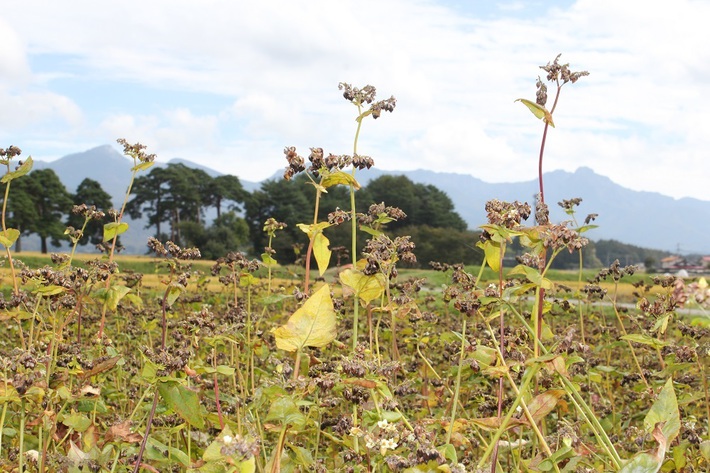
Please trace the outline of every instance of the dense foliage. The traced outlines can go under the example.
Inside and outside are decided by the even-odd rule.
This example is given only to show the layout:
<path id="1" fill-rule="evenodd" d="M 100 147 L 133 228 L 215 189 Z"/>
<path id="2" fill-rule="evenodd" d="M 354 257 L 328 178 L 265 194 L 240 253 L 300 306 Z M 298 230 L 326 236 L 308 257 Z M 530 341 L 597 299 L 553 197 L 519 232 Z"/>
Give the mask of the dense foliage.
<path id="1" fill-rule="evenodd" d="M 434 262 L 438 284 L 430 283 L 421 270 L 408 278 L 406 267 L 418 262 L 416 237 L 423 240 L 420 254 L 438 255 L 430 241 L 440 241 L 460 253 L 470 246 L 464 227 L 404 225 L 405 211 L 384 202 L 356 207 L 357 171 L 374 164 L 372 158 L 358 154 L 356 137 L 352 154 L 326 156 L 320 148 L 311 149 L 308 165 L 293 146 L 285 148 L 287 185 L 265 184 L 259 205 L 246 208 L 250 227 L 264 234 L 259 260 L 231 251 L 218 258 L 207 274 L 192 267 L 201 250 L 150 237 L 157 275 L 123 271 L 115 255 L 118 237 L 131 229 L 122 219 L 130 196 L 103 227 L 103 256 L 77 265 L 74 252 L 82 235 L 71 231 L 72 254 L 52 256 L 52 264 L 33 269 L 19 262 L 13 248 L 22 232 L 10 226 L 3 206 L 0 240 L 6 256 L 0 311 L 7 328 L 0 335 L 0 467 L 2 471 L 251 473 L 260 472 L 490 472 L 521 471 L 655 473 L 659 471 L 704 471 L 710 464 L 710 322 L 710 289 L 705 279 L 638 278 L 635 267 L 614 262 L 583 282 L 581 266 L 576 281 L 554 282 L 548 268 L 563 253 L 582 255 L 592 224 L 551 223 L 546 212 L 542 179 L 535 213 L 528 203 L 489 200 L 476 247 L 483 262 L 477 267 Z M 207 193 L 184 203 L 177 202 L 175 189 L 143 183 L 153 196 L 130 209 L 155 215 L 154 226 L 167 222 L 174 237 L 201 242 L 201 208 L 220 204 Z M 339 84 L 345 99 L 357 109 L 357 137 L 365 120 L 395 110 L 395 98 L 377 101 L 375 88 Z M 31 158 L 11 170 L 19 148 L 0 149 L 6 199 L 32 168 Z M 279 264 L 287 249 L 274 246 L 290 227 L 305 241 L 303 267 Z M 129 188 L 155 164 L 143 145 L 118 140 L 134 163 Z M 221 212 L 205 245 L 230 233 L 246 236 L 246 224 L 231 211 Z M 557 89 L 584 76 L 557 62 L 542 66 Z M 349 239 L 343 246 L 357 261 L 348 267 L 336 263 L 335 230 L 350 228 Z M 549 128 L 554 110 L 545 108 L 546 90 L 538 79 L 538 101 L 524 103 Z M 432 195 L 432 209 L 452 226 L 456 219 L 435 189 L 419 189 Z M 268 214 L 288 204 L 303 219 L 290 226 Z M 620 295 L 633 277 L 633 306 L 622 305 Z M 82 229 L 102 214 L 84 205 Z M 574 216 L 574 198 L 566 209 Z M 513 262 L 509 249 L 517 244 Z"/>

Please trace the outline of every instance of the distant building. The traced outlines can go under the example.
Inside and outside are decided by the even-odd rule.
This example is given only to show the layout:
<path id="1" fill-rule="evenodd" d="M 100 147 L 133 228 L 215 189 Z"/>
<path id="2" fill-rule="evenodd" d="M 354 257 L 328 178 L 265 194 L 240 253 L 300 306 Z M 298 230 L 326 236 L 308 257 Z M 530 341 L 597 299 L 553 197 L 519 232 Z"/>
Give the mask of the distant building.
<path id="1" fill-rule="evenodd" d="M 684 258 L 676 255 L 665 257 L 665 258 L 661 259 L 661 268 L 669 270 L 678 269 L 684 266 L 685 262 Z"/>
<path id="2" fill-rule="evenodd" d="M 681 274 L 685 275 L 680 277 L 686 277 L 690 274 L 698 274 L 706 272 L 710 269 L 710 256 L 706 256 L 689 258 L 685 258 L 677 255 L 674 255 L 661 259 L 661 269 L 668 273 Z"/>

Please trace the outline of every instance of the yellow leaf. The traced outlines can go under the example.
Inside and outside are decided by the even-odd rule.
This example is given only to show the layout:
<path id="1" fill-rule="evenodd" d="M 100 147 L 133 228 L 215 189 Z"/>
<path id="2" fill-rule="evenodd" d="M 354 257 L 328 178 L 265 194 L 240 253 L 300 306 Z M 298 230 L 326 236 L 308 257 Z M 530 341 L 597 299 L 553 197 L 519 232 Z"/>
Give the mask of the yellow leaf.
<path id="1" fill-rule="evenodd" d="M 550 125 L 550 126 L 555 127 L 552 117 L 551 113 L 544 107 L 534 102 L 524 99 L 519 99 L 515 100 L 521 102 L 528 107 L 528 108 L 537 118 L 541 119 Z"/>
<path id="2" fill-rule="evenodd" d="M 346 173 L 342 171 L 338 171 L 331 174 L 326 175 L 321 181 L 321 185 L 326 188 L 341 184 L 342 185 L 352 185 L 356 191 L 357 190 L 360 189 L 360 185 L 351 174 Z"/>
<path id="3" fill-rule="evenodd" d="M 322 347 L 334 340 L 336 336 L 336 318 L 330 293 L 330 287 L 326 284 L 317 291 L 291 316 L 286 324 L 271 330 L 275 337 L 277 348 L 291 352 L 301 350 L 304 346 Z"/>
<path id="4" fill-rule="evenodd" d="M 365 305 L 369 304 L 373 300 L 380 297 L 383 293 L 385 289 L 386 280 L 384 275 L 380 273 L 368 276 L 359 271 L 355 271 L 351 269 L 347 269 L 340 274 L 341 283 L 352 289 Z"/>
<path id="5" fill-rule="evenodd" d="M 313 246 L 314 255 L 318 265 L 319 275 L 322 276 L 328 267 L 332 251 L 328 248 L 329 244 L 329 239 L 321 233 L 317 233 L 314 239 Z"/>
<path id="6" fill-rule="evenodd" d="M 490 240 L 484 243 L 484 247 L 485 259 L 490 268 L 497 273 L 500 268 L 501 247 Z"/>

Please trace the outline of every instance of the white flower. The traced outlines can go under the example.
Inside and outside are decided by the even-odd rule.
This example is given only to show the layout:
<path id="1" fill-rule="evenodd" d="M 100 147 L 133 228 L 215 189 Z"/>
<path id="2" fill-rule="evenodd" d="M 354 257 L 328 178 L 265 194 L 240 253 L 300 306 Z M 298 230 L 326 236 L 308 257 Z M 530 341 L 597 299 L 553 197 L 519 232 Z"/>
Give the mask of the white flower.
<path id="1" fill-rule="evenodd" d="M 376 447 L 376 442 L 369 434 L 365 436 L 366 447 L 369 449 L 372 449 Z"/>
<path id="2" fill-rule="evenodd" d="M 388 422 L 386 419 L 382 420 L 377 422 L 377 426 L 381 429 L 387 429 L 389 423 Z"/>
<path id="3" fill-rule="evenodd" d="M 387 449 L 393 450 L 398 446 L 397 442 L 393 439 L 383 439 L 380 443 L 380 451 L 381 455 L 385 455 L 385 453 Z"/>
<path id="4" fill-rule="evenodd" d="M 223 442 L 225 445 L 229 445 L 233 440 L 232 436 L 226 435 L 223 438 Z"/>

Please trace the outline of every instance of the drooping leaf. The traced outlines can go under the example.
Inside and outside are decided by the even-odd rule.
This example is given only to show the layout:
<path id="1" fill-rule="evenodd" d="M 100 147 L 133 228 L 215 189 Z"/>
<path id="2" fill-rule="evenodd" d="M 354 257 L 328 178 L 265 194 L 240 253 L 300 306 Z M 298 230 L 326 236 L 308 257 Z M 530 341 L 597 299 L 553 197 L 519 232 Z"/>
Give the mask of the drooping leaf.
<path id="1" fill-rule="evenodd" d="M 342 284 L 352 289 L 357 297 L 359 297 L 363 304 L 366 305 L 383 294 L 386 287 L 386 278 L 381 272 L 374 275 L 365 275 L 360 271 L 356 271 L 351 269 L 347 269 L 340 274 L 340 280 Z"/>
<path id="2" fill-rule="evenodd" d="M 122 222 L 111 222 L 104 225 L 103 242 L 111 241 L 116 236 L 126 232 L 129 227 L 128 223 Z"/>
<path id="3" fill-rule="evenodd" d="M 32 169 L 33 165 L 33 160 L 31 156 L 28 156 L 21 166 L 17 169 L 4 175 L 0 180 L 1 183 L 6 183 L 12 180 L 20 177 L 27 174 Z"/>
<path id="4" fill-rule="evenodd" d="M 328 267 L 332 252 L 329 248 L 329 239 L 321 232 L 316 235 L 313 242 L 313 253 L 317 263 L 319 271 L 319 275 L 323 276 Z"/>
<path id="5" fill-rule="evenodd" d="M 10 248 L 17 240 L 20 236 L 20 232 L 16 229 L 8 228 L 4 231 L 0 231 L 0 244 L 6 248 Z"/>
<path id="6" fill-rule="evenodd" d="M 667 345 L 667 342 L 654 338 L 644 334 L 628 334 L 621 337 L 621 339 L 641 344 L 650 346 L 654 348 L 661 348 Z"/>
<path id="7" fill-rule="evenodd" d="M 654 428 L 653 435 L 658 443 L 657 448 L 650 452 L 642 452 L 637 454 L 619 470 L 619 473 L 656 473 L 661 469 L 669 441 L 663 434 L 661 424 L 657 424 Z"/>
<path id="8" fill-rule="evenodd" d="M 278 349 L 289 351 L 301 350 L 304 346 L 322 347 L 334 340 L 336 336 L 336 318 L 330 293 L 330 287 L 326 284 L 313 294 L 289 319 L 286 324 L 271 330 L 275 337 Z"/>
<path id="9" fill-rule="evenodd" d="M 527 404 L 528 410 L 536 423 L 540 422 L 545 417 L 554 409 L 561 397 L 565 395 L 566 391 L 562 390 L 549 390 L 536 396 Z M 520 420 L 529 424 L 527 417 L 524 417 Z"/>
<path id="10" fill-rule="evenodd" d="M 491 241 L 487 241 L 483 243 L 484 254 L 486 262 L 489 266 L 494 272 L 498 272 L 500 268 L 501 246 Z"/>
<path id="11" fill-rule="evenodd" d="M 472 423 L 485 430 L 494 431 L 500 428 L 503 418 L 496 416 L 495 417 L 477 418 L 470 419 Z M 521 425 L 526 425 L 521 419 L 511 417 L 506 427 L 506 430 Z"/>
<path id="12" fill-rule="evenodd" d="M 201 429 L 204 427 L 204 418 L 200 411 L 200 404 L 198 396 L 196 392 L 181 384 L 175 381 L 158 382 L 158 391 L 169 407 L 174 410 L 177 414 L 194 427 Z"/>
<path id="13" fill-rule="evenodd" d="M 360 184 L 357 181 L 351 174 L 342 171 L 338 171 L 333 173 L 329 174 L 322 179 L 321 185 L 326 188 L 341 184 L 344 185 L 352 185 L 356 191 L 361 188 Z"/>
<path id="14" fill-rule="evenodd" d="M 680 416 L 676 397 L 672 381 L 670 377 L 659 394 L 659 395 L 644 419 L 644 426 L 649 433 L 655 428 L 657 424 L 662 423 L 662 432 L 668 443 L 672 442 L 678 434 L 680 430 Z"/>
<path id="15" fill-rule="evenodd" d="M 136 165 L 131 168 L 131 171 L 136 171 L 134 172 L 146 170 L 153 166 L 155 163 L 154 161 L 151 161 L 147 162 L 142 162 Z"/>
<path id="16" fill-rule="evenodd" d="M 269 267 L 273 267 L 277 265 L 277 261 L 272 257 L 270 253 L 265 252 L 261 254 L 261 258 L 263 263 L 267 268 Z"/>
<path id="17" fill-rule="evenodd" d="M 184 290 L 183 286 L 176 283 L 172 283 L 168 289 L 166 300 L 167 307 L 171 307 L 181 294 Z"/>
<path id="18" fill-rule="evenodd" d="M 57 295 L 62 293 L 66 290 L 63 286 L 53 285 L 46 286 L 41 286 L 35 289 L 33 292 L 38 295 L 48 297 L 48 296 Z"/>
<path id="19" fill-rule="evenodd" d="M 113 368 L 122 358 L 121 356 L 114 356 L 116 357 L 109 358 L 96 364 L 89 370 L 79 373 L 79 378 L 88 378 L 95 375 L 109 370 Z"/>
<path id="20" fill-rule="evenodd" d="M 325 229 L 331 226 L 329 222 L 319 222 L 319 223 L 308 225 L 301 223 L 297 224 L 298 228 L 308 235 L 309 239 L 314 237 Z"/>
<path id="21" fill-rule="evenodd" d="M 550 124 L 550 126 L 555 127 L 552 117 L 551 113 L 544 107 L 536 103 L 526 99 L 521 99 L 515 100 L 521 102 L 538 118 Z"/>
<path id="22" fill-rule="evenodd" d="M 119 285 L 113 285 L 107 290 L 105 302 L 108 308 L 112 310 L 116 310 L 119 302 L 125 295 L 131 292 L 131 288 L 125 286 Z"/>

